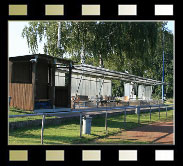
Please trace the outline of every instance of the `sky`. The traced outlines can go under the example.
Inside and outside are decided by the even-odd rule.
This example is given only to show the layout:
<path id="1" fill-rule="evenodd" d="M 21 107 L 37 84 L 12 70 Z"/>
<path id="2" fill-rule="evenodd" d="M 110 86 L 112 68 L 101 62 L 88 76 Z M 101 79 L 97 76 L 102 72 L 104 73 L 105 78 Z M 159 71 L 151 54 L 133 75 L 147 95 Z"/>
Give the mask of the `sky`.
<path id="1" fill-rule="evenodd" d="M 21 34 L 23 29 L 29 23 L 26 21 L 9 21 L 8 26 L 8 53 L 9 57 L 20 56 L 32 54 L 29 51 L 28 45 L 25 37 L 24 39 Z M 166 27 L 174 33 L 174 21 L 168 21 L 168 23 Z M 43 53 L 43 42 L 38 44 L 38 53 L 42 54 Z"/>
<path id="2" fill-rule="evenodd" d="M 170 30 L 171 30 L 174 35 L 174 23 L 176 22 L 172 21 L 168 21 L 167 25 L 165 26 Z"/>
<path id="3" fill-rule="evenodd" d="M 8 38 L 8 51 L 9 57 L 18 56 L 27 55 L 32 54 L 29 51 L 28 45 L 25 37 L 24 39 L 21 34 L 22 34 L 23 29 L 27 24 L 28 26 L 28 22 L 22 21 L 9 21 L 8 26 L 9 29 L 7 30 L 9 31 Z M 40 43 L 39 46 L 39 53 L 43 53 L 43 43 Z"/>

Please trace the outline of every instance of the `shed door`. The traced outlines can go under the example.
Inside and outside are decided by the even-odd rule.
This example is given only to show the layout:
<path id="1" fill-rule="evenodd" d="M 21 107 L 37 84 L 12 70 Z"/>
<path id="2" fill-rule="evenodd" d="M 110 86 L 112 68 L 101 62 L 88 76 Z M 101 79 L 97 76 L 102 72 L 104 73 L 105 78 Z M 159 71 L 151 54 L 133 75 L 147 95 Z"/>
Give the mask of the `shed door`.
<path id="1" fill-rule="evenodd" d="M 55 106 L 58 107 L 68 107 L 68 87 L 62 86 L 56 86 L 55 89 Z"/>

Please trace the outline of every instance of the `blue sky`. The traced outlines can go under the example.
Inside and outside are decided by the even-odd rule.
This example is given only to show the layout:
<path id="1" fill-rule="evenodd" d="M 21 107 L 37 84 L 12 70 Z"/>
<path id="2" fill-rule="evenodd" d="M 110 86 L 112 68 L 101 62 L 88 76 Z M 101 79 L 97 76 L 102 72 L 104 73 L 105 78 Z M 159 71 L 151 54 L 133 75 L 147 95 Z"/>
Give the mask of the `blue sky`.
<path id="1" fill-rule="evenodd" d="M 172 21 L 168 21 L 167 25 L 165 26 L 170 30 L 171 30 L 174 35 L 174 23 L 176 22 Z"/>
<path id="2" fill-rule="evenodd" d="M 21 35 L 23 28 L 29 23 L 26 21 L 9 21 L 8 26 L 9 29 L 7 30 L 9 31 L 8 38 L 8 51 L 9 57 L 25 55 L 32 54 L 29 51 L 26 40 L 24 37 L 23 39 Z M 168 21 L 167 28 L 173 32 L 174 35 L 174 21 Z M 43 50 L 43 43 L 39 43 L 38 52 L 39 53 L 44 53 Z"/>
<path id="3" fill-rule="evenodd" d="M 21 36 L 22 31 L 25 26 L 28 25 L 28 22 L 22 21 L 9 21 L 8 25 L 9 25 L 8 43 L 9 47 L 8 48 L 9 57 L 25 55 L 31 54 L 30 52 L 29 54 L 29 49 L 27 44 L 26 39 Z M 40 43 L 39 48 L 39 53 L 43 53 L 43 45 L 44 44 Z"/>

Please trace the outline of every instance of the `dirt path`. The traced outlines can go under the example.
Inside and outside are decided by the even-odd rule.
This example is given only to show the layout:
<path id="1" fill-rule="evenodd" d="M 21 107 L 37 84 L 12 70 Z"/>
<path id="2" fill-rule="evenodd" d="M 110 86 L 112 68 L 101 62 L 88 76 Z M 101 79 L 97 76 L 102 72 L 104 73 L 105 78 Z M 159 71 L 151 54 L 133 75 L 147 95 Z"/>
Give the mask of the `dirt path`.
<path id="1" fill-rule="evenodd" d="M 173 130 L 173 122 L 159 122 L 155 123 L 151 123 L 153 124 L 146 125 L 133 129 L 127 131 L 123 131 L 120 133 L 114 136 L 110 136 L 104 139 L 101 139 L 95 140 L 95 143 L 105 143 L 109 144 L 118 143 L 123 143 L 128 142 L 133 144 L 134 143 L 141 143 L 145 142 L 151 144 L 173 144 L 174 137 Z"/>

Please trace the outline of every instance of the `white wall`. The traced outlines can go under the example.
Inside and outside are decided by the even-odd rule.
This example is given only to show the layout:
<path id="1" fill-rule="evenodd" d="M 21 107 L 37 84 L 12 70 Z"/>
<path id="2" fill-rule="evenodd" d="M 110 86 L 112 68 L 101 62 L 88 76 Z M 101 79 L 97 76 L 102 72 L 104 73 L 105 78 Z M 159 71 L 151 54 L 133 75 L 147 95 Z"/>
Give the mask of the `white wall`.
<path id="1" fill-rule="evenodd" d="M 90 98 L 94 97 L 95 98 L 97 94 L 99 97 L 99 93 L 100 91 L 100 95 L 105 96 L 105 95 L 110 96 L 112 96 L 112 87 L 111 80 L 104 80 L 104 82 L 102 85 L 103 79 L 97 78 L 95 78 L 83 76 L 82 79 L 80 86 L 79 85 L 80 79 L 81 79 L 81 75 L 73 75 L 72 73 L 71 86 L 71 96 L 75 96 L 78 88 L 78 85 L 79 87 L 78 95 L 86 95 Z M 100 90 L 101 88 L 101 92 Z"/>
<path id="2" fill-rule="evenodd" d="M 145 100 L 145 87 L 143 85 L 139 85 L 138 88 L 138 98 L 144 100 Z"/>
<path id="3" fill-rule="evenodd" d="M 150 100 L 151 99 L 152 91 L 152 86 L 146 86 L 145 89 L 145 98 L 146 100 Z"/>
<path id="4" fill-rule="evenodd" d="M 136 99 L 136 95 L 134 95 L 134 91 L 131 89 L 133 89 L 133 85 L 132 85 L 129 83 L 124 83 L 124 96 L 127 96 L 131 99 Z"/>
<path id="5" fill-rule="evenodd" d="M 99 97 L 99 91 L 100 93 L 100 95 L 105 96 L 105 95 L 110 96 L 112 96 L 112 85 L 111 80 L 104 80 L 104 83 L 102 84 L 103 81 L 103 79 L 97 78 L 95 78 L 83 76 L 82 79 L 80 86 L 79 85 L 80 79 L 81 79 L 81 75 L 72 74 L 71 81 L 71 96 L 75 96 L 77 91 L 78 87 L 79 86 L 79 90 L 77 94 L 80 95 L 86 95 L 90 98 L 94 97 L 95 98 L 97 94 Z M 65 86 L 65 73 L 63 73 L 56 71 L 55 76 L 55 86 Z M 102 87 L 101 88 L 101 83 L 102 85 Z M 101 93 L 100 90 L 100 88 L 101 89 Z"/>
<path id="6" fill-rule="evenodd" d="M 150 100 L 151 99 L 152 91 L 152 86 L 148 86 L 140 85 L 138 87 L 138 99 L 146 100 Z M 136 95 L 134 95 L 134 93 L 132 89 L 133 89 L 133 85 L 132 85 L 129 83 L 125 83 L 124 86 L 124 96 L 127 96 L 132 99 L 136 99 Z"/>
<path id="7" fill-rule="evenodd" d="M 152 86 L 148 86 L 140 85 L 138 87 L 138 98 L 145 100 L 150 100 L 151 99 L 152 91 Z"/>

